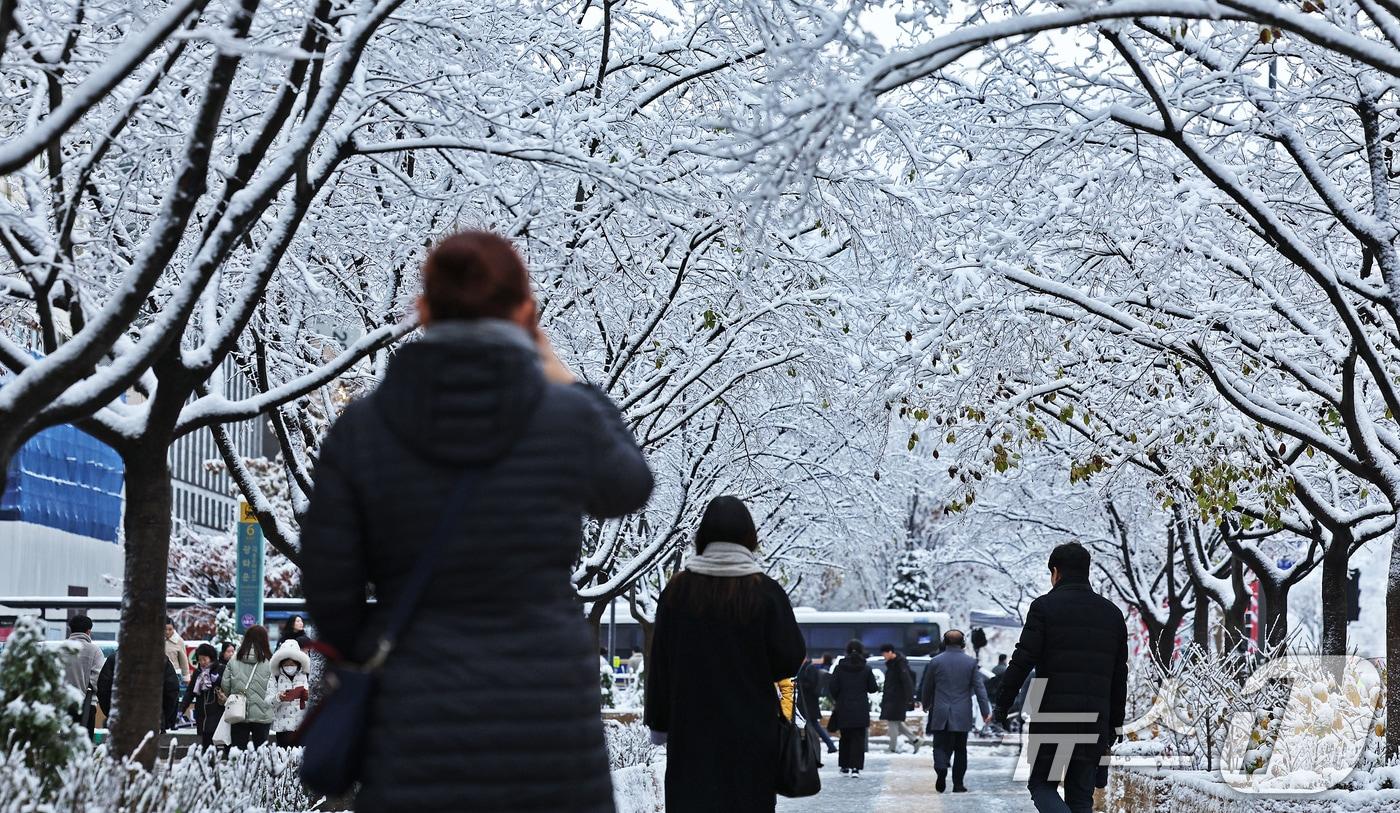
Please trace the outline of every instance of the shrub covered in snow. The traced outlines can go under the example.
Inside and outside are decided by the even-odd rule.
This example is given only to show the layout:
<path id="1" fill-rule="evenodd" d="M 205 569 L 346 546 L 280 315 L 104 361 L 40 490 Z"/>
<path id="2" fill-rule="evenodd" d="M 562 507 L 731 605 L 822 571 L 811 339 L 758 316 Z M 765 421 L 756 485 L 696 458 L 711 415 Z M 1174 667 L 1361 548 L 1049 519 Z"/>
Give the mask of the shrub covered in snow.
<path id="1" fill-rule="evenodd" d="M 1373 663 L 1359 658 L 1335 659 L 1288 657 L 1271 660 L 1249 678 L 1245 692 L 1274 682 L 1286 691 L 1274 704 L 1263 704 L 1235 718 L 1221 756 L 1222 776 L 1234 787 L 1252 790 L 1322 790 L 1349 780 L 1354 770 L 1375 757 L 1367 754 L 1369 740 L 1378 739 L 1377 711 L 1381 705 L 1381 679 Z"/>
<path id="2" fill-rule="evenodd" d="M 611 720 L 604 723 L 610 760 L 610 767 L 613 771 L 634 766 L 652 764 L 661 758 L 661 750 L 651 743 L 649 730 L 640 722 L 623 723 Z"/>
<path id="3" fill-rule="evenodd" d="M 270 747 L 233 753 L 225 760 L 214 751 L 193 751 L 178 761 L 159 763 L 150 773 L 134 762 L 112 758 L 105 748 L 90 749 L 74 756 L 66 765 L 50 770 L 37 769 L 22 748 L 0 754 L 0 813 L 34 813 L 38 811 L 116 811 L 123 813 L 242 813 L 256 811 L 306 811 L 318 801 L 305 793 L 297 774 L 301 750 Z M 42 776 L 52 774 L 53 781 L 46 782 Z"/>
<path id="4" fill-rule="evenodd" d="M 640 722 L 623 723 L 618 721 L 606 721 L 606 733 L 617 813 L 657 813 L 664 809 L 664 751 L 651 743 L 649 730 Z"/>
<path id="5" fill-rule="evenodd" d="M 599 659 L 600 670 L 601 708 L 610 709 L 615 707 L 614 692 L 614 674 L 611 667 L 603 657 Z"/>
<path id="6" fill-rule="evenodd" d="M 19 620 L 0 657 L 0 749 L 21 757 L 37 774 L 36 781 L 49 786 L 54 780 L 53 770 L 66 764 L 74 753 L 86 748 L 88 744 L 86 733 L 70 713 L 82 702 L 82 695 L 64 680 L 66 661 L 75 654 L 68 643 L 56 648 L 43 646 L 45 637 L 43 625 L 34 617 L 25 617 Z"/>

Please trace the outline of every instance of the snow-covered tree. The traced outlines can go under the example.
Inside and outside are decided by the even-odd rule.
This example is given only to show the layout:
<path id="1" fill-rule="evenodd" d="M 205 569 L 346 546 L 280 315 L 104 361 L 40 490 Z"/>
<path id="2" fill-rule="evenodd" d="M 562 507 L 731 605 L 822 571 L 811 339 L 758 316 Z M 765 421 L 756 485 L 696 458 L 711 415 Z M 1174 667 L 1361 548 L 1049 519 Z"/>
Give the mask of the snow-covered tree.
<path id="1" fill-rule="evenodd" d="M 925 372 L 1008 390 L 968 404 L 983 413 L 994 399 L 1019 407 L 1021 429 L 1050 395 L 1077 394 L 1055 406 L 1109 445 L 1073 462 L 1077 476 L 1094 476 L 1129 458 L 1160 456 L 1163 499 L 1221 527 L 1222 564 L 1251 571 L 1277 607 L 1297 573 L 1279 560 L 1322 562 L 1325 594 L 1341 601 L 1347 556 L 1366 538 L 1391 538 L 1400 497 L 1396 339 L 1395 184 L 1390 145 L 1398 128 L 1390 95 L 1400 71 L 1400 17 L 1390 4 L 1106 0 L 1082 3 L 977 4 L 964 25 L 907 24 L 901 48 L 860 50 L 838 25 L 830 37 L 857 65 L 858 80 L 783 108 L 766 131 L 772 164 L 795 174 L 825 174 L 838 160 L 812 145 L 884 140 L 908 184 L 907 199 L 922 200 L 925 251 L 911 259 L 941 300 L 939 308 L 910 308 L 912 336 L 938 350 Z M 1400 660 L 1400 546 L 1393 543 L 1386 654 Z M 1400 675 L 1390 675 L 1389 713 L 1400 714 Z M 1329 647 L 1341 643 L 1346 628 L 1333 607 Z M 1068 31 L 1053 43 L 1027 36 L 1050 30 Z M 1391 749 L 1400 751 L 1400 724 L 1387 728 Z"/>
<path id="2" fill-rule="evenodd" d="M 890 609 L 914 611 L 931 611 L 938 608 L 933 606 L 933 585 L 924 557 L 920 551 L 907 551 L 896 566 L 885 602 L 885 606 Z"/>
<path id="3" fill-rule="evenodd" d="M 61 647 L 44 646 L 45 635 L 43 623 L 33 616 L 24 616 L 18 620 L 0 655 L 0 747 L 8 751 L 21 750 L 26 765 L 51 781 L 57 777 L 56 770 L 65 765 L 76 751 L 88 746 L 87 732 L 76 720 L 72 712 L 79 707 L 83 698 L 65 679 L 66 661 L 75 654 L 67 644 Z"/>

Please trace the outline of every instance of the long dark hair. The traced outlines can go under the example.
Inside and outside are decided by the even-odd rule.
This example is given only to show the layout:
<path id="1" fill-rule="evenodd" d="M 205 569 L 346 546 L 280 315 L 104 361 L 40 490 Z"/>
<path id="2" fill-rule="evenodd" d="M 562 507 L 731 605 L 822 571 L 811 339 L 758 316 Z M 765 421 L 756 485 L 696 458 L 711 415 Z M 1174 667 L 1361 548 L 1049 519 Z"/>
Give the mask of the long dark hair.
<path id="1" fill-rule="evenodd" d="M 297 631 L 295 628 L 296 621 L 300 618 L 305 626 L 305 620 L 302 616 L 294 614 L 285 619 L 282 627 L 281 640 L 297 639 L 300 636 L 305 634 L 305 630 Z"/>
<path id="2" fill-rule="evenodd" d="M 245 631 L 243 641 L 236 654 L 238 660 L 245 660 L 250 652 L 254 653 L 257 662 L 270 661 L 272 656 L 267 628 L 256 624 Z"/>
<path id="3" fill-rule="evenodd" d="M 669 589 L 679 605 L 700 616 L 735 621 L 747 620 L 756 615 L 760 605 L 759 587 L 763 578 L 757 574 L 740 577 L 709 576 L 684 571 L 672 579 Z M 750 512 L 741 500 L 732 496 L 717 496 L 708 504 L 696 533 L 695 544 L 697 552 L 702 554 L 712 542 L 728 542 L 742 545 L 755 551 L 758 544 L 757 531 Z"/>

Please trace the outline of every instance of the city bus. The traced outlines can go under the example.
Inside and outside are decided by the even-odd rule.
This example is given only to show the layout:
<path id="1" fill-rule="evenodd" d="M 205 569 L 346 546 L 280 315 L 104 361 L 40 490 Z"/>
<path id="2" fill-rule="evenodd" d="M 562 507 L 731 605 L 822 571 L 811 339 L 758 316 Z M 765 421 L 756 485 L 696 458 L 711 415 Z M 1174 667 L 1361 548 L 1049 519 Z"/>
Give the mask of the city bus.
<path id="1" fill-rule="evenodd" d="M 868 652 L 877 653 L 880 646 L 891 643 L 903 654 L 916 657 L 936 654 L 943 632 L 951 626 L 947 613 L 891 610 L 823 611 L 800 606 L 793 611 L 806 640 L 808 656 L 818 661 L 827 653 L 838 657 L 842 655 L 848 642 L 854 639 L 860 640 Z M 600 627 L 601 646 L 615 657 L 625 660 L 643 648 L 643 630 L 631 614 L 625 601 L 616 604 L 615 623 L 610 623 L 612 613 L 603 615 Z"/>

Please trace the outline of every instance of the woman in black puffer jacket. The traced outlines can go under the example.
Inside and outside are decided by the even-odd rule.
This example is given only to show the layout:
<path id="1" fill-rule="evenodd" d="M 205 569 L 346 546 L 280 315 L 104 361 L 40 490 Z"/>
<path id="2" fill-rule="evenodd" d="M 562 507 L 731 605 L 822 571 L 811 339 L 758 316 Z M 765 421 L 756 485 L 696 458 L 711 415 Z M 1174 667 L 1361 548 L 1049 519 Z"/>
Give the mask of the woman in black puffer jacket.
<path id="1" fill-rule="evenodd" d="M 396 605 L 421 551 L 428 545 L 444 512 L 460 511 L 459 532 L 445 544 L 424 597 L 382 671 L 369 725 L 357 811 L 612 813 L 614 806 L 600 712 L 597 651 L 569 578 L 582 545 L 582 516 L 615 517 L 643 507 L 653 486 L 650 471 L 615 405 L 600 390 L 578 382 L 558 361 L 537 325 L 536 308 L 523 262 L 507 240 L 496 235 L 469 231 L 447 239 L 433 250 L 424 266 L 423 338 L 397 349 L 376 392 L 348 406 L 322 444 L 311 505 L 302 536 L 302 584 L 312 622 L 322 639 L 352 660 L 363 662 L 374 648 L 386 609 Z M 482 472 L 469 496 L 451 505 L 453 491 L 469 468 Z M 378 603 L 366 606 L 366 587 L 373 584 Z"/>

